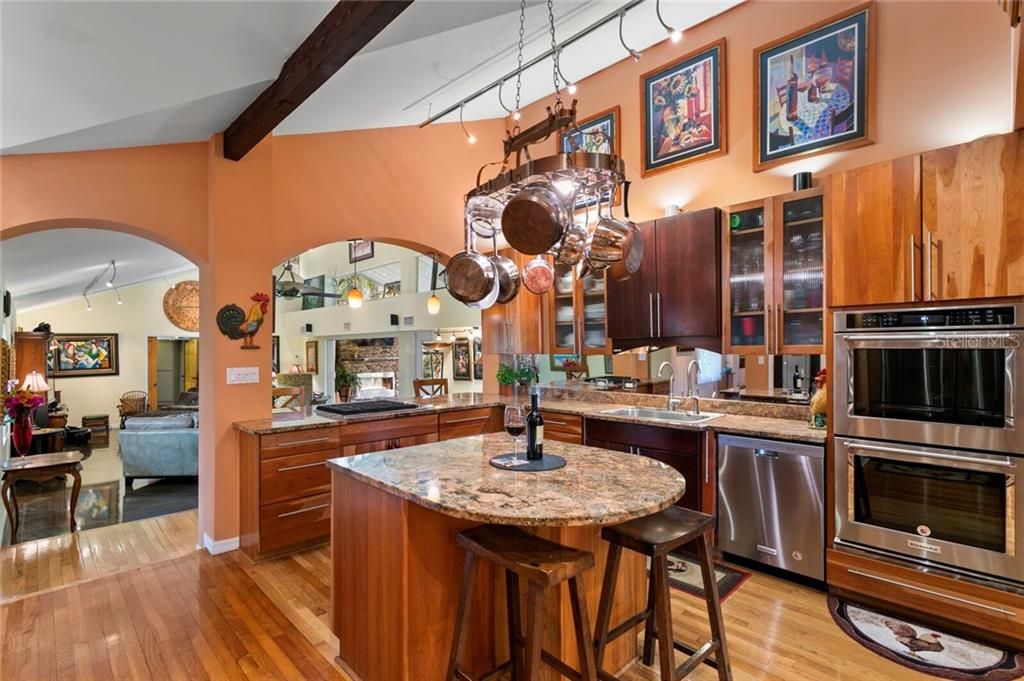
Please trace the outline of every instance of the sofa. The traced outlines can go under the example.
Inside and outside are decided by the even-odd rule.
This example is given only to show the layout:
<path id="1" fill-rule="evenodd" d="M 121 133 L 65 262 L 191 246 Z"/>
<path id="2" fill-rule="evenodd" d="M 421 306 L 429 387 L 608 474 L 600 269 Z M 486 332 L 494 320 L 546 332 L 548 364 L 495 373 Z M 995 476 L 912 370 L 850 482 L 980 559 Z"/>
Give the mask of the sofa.
<path id="1" fill-rule="evenodd" d="M 199 447 L 198 412 L 182 412 L 148 417 L 136 416 L 127 418 L 118 436 L 121 451 L 123 474 L 127 490 L 131 490 L 135 478 L 198 477 L 198 451 Z"/>

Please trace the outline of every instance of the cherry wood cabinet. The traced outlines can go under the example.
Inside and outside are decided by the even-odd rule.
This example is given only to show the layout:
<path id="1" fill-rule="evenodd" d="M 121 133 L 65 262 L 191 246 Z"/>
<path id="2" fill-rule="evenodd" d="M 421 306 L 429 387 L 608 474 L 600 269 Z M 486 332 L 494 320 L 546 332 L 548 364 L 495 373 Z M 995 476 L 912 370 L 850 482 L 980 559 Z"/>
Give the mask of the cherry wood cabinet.
<path id="1" fill-rule="evenodd" d="M 771 245 L 773 209 L 769 198 L 726 207 L 722 215 L 723 247 L 723 353 L 769 355 L 772 339 L 770 333 L 774 286 Z"/>
<path id="2" fill-rule="evenodd" d="M 831 228 L 827 234 L 829 305 L 836 307 L 915 302 L 923 299 L 921 254 L 921 156 L 914 155 L 831 175 L 827 180 L 827 211 Z"/>
<path id="3" fill-rule="evenodd" d="M 548 410 L 541 409 L 541 414 L 544 419 L 544 436 L 546 440 L 550 440 L 581 445 L 583 444 L 583 420 L 581 416 L 575 415 L 555 413 Z"/>
<path id="4" fill-rule="evenodd" d="M 575 276 L 573 267 L 555 266 L 555 282 L 547 296 L 546 324 L 547 328 L 545 351 L 550 354 L 599 355 L 609 354 L 611 350 L 607 327 L 606 280 L 605 274 L 594 274 L 580 279 Z"/>
<path id="5" fill-rule="evenodd" d="M 482 332 L 482 352 L 489 354 L 541 354 L 543 350 L 541 311 L 542 297 L 529 292 L 525 287 L 521 287 L 516 297 L 507 304 L 496 304 L 481 313 Z M 504 249 L 498 252 L 513 260 L 521 271 L 530 258 L 511 249 Z"/>
<path id="6" fill-rule="evenodd" d="M 607 283 L 608 331 L 614 350 L 625 349 L 644 344 L 696 344 L 714 350 L 721 346 L 721 297 L 720 282 L 721 242 L 718 208 L 710 208 L 685 213 L 641 224 L 640 228 L 644 241 L 644 257 L 640 270 L 624 282 L 609 278 Z"/>
<path id="7" fill-rule="evenodd" d="M 953 300 L 1024 295 L 1024 144 L 1024 130 L 986 137 L 968 143 L 928 152 L 922 155 L 923 289 L 924 301 Z"/>
<path id="8" fill-rule="evenodd" d="M 457 438 L 503 431 L 503 409 L 499 407 L 483 407 L 477 408 L 438 413 L 438 440 L 442 441 Z"/>
<path id="9" fill-rule="evenodd" d="M 47 377 L 47 361 L 49 334 L 40 332 L 15 332 L 14 347 L 15 366 L 11 378 L 18 379 L 18 388 L 23 383 L 27 375 L 34 371 L 38 372 L 42 377 Z"/>

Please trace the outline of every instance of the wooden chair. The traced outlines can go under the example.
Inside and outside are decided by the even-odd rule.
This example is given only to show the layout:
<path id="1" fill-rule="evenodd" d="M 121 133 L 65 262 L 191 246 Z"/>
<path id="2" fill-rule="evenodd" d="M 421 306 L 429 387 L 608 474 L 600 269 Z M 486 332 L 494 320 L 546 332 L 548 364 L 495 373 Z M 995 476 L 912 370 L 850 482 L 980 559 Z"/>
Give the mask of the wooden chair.
<path id="1" fill-rule="evenodd" d="M 438 379 L 414 379 L 414 393 L 416 397 L 422 397 L 426 398 L 444 396 L 448 394 L 448 380 L 443 377 Z"/>
<path id="2" fill-rule="evenodd" d="M 304 407 L 305 401 L 304 388 L 300 386 L 281 386 L 272 388 L 272 396 L 275 407 L 282 408 L 300 409 Z M 277 397 L 287 397 L 278 404 Z"/>
<path id="3" fill-rule="evenodd" d="M 120 427 L 124 429 L 127 417 L 143 413 L 149 410 L 148 399 L 148 393 L 144 391 L 130 391 L 123 394 L 120 398 L 118 408 L 120 419 Z"/>
<path id="4" fill-rule="evenodd" d="M 637 624 L 645 623 L 642 660 L 645 665 L 653 664 L 653 643 L 658 640 L 661 681 L 680 681 L 701 664 L 706 664 L 716 669 L 720 681 L 731 681 L 732 677 L 709 539 L 715 523 L 712 516 L 673 505 L 658 513 L 602 529 L 602 538 L 610 543 L 596 623 L 595 642 L 595 661 L 601 681 L 616 678 L 601 669 L 605 646 L 612 640 L 632 631 Z M 695 543 L 702 577 L 711 634 L 711 638 L 697 650 L 673 639 L 668 563 L 668 553 L 689 543 Z M 623 547 L 651 558 L 647 606 L 645 610 L 627 619 L 609 631 L 610 619 L 619 564 Z M 687 653 L 690 657 L 677 668 L 674 662 L 674 649 Z"/>
<path id="5" fill-rule="evenodd" d="M 493 678 L 511 668 L 511 679 L 519 681 L 536 681 L 541 678 L 541 662 L 545 663 L 562 675 L 575 681 L 597 681 L 593 642 L 589 628 L 585 597 L 580 591 L 580 576 L 594 565 L 593 554 L 548 540 L 511 526 L 483 525 L 460 531 L 457 536 L 457 544 L 467 550 L 461 593 L 456 616 L 456 623 L 445 681 L 476 681 L 459 667 L 459 662 L 465 642 L 472 598 L 480 559 L 488 560 L 505 570 L 510 660 L 481 678 Z M 568 581 L 580 669 L 576 670 L 543 649 L 545 606 L 545 590 Z M 524 633 L 520 621 L 520 579 L 527 580 L 525 627 Z"/>

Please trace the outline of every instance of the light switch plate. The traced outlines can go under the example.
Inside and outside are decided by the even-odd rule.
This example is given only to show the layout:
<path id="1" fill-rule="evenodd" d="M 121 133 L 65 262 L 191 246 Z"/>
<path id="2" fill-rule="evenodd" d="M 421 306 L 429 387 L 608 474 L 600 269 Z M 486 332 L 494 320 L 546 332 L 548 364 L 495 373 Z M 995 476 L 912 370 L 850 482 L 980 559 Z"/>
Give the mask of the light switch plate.
<path id="1" fill-rule="evenodd" d="M 259 383 L 259 367 L 231 367 L 227 369 L 227 384 L 252 384 Z"/>

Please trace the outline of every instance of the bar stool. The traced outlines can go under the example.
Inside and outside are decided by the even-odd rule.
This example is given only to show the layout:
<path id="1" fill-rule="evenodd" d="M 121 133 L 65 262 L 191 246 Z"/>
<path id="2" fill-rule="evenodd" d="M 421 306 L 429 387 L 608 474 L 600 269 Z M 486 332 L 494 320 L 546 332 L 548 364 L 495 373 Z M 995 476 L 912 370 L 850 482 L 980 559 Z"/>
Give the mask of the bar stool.
<path id="1" fill-rule="evenodd" d="M 645 623 L 642 661 L 649 666 L 653 663 L 653 644 L 656 637 L 659 643 L 660 677 L 662 681 L 679 681 L 703 663 L 717 669 L 720 681 L 728 681 L 732 679 L 715 574 L 709 545 L 709 537 L 715 521 L 710 515 L 674 506 L 655 514 L 602 529 L 602 537 L 610 544 L 597 616 L 595 637 L 595 657 L 599 678 L 605 681 L 616 678 L 601 669 L 604 651 L 608 643 L 631 630 L 640 623 Z M 702 576 L 712 639 L 696 650 L 673 639 L 668 567 L 668 553 L 690 542 L 695 542 Z M 621 553 L 624 547 L 652 559 L 647 606 L 645 610 L 629 618 L 609 631 L 609 623 Z M 674 663 L 674 648 L 691 656 L 676 669 Z"/>
<path id="2" fill-rule="evenodd" d="M 580 591 L 579 575 L 594 565 L 593 554 L 550 541 L 511 526 L 483 525 L 458 532 L 457 541 L 467 552 L 446 681 L 476 681 L 458 665 L 465 643 L 471 600 L 480 559 L 485 559 L 505 569 L 507 600 L 510 660 L 482 677 L 486 679 L 497 676 L 510 668 L 512 681 L 534 681 L 540 678 L 541 660 L 572 681 L 596 681 L 596 668 L 585 600 Z M 568 581 L 580 667 L 579 672 L 542 648 L 544 633 L 544 589 Z M 523 635 L 520 620 L 519 578 L 527 580 L 526 613 L 526 631 Z"/>

